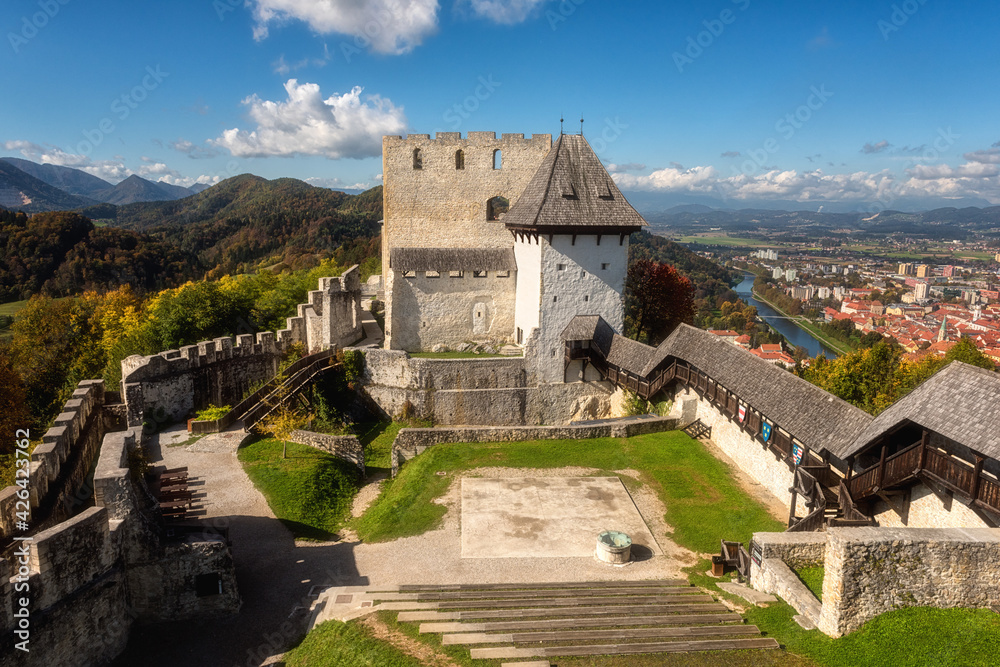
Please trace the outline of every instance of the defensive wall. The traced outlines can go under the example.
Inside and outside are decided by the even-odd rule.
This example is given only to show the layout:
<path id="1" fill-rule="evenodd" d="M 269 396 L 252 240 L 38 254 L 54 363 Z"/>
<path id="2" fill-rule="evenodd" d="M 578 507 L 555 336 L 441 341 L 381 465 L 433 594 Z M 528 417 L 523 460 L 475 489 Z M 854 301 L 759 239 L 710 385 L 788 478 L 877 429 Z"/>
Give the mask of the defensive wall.
<path id="1" fill-rule="evenodd" d="M 756 533 L 751 544 L 751 583 L 755 588 L 780 595 L 817 625 L 822 632 L 836 637 L 856 630 L 869 620 L 887 611 L 911 606 L 987 608 L 1000 603 L 1000 532 L 984 528 L 893 528 L 853 527 L 828 529 L 826 533 Z M 800 582 L 792 569 L 812 565 L 824 565 L 822 603 Z"/>
<path id="2" fill-rule="evenodd" d="M 62 472 L 58 469 L 46 493 L 39 491 L 38 498 L 54 498 L 59 502 L 48 517 L 25 531 L 15 531 L 18 540 L 7 544 L 0 571 L 0 665 L 88 665 L 109 663 L 125 646 L 133 623 L 188 619 L 237 612 L 240 604 L 231 557 L 225 538 L 213 533 L 199 533 L 173 540 L 164 537 L 153 499 L 137 466 L 142 429 L 103 433 L 103 381 L 88 381 L 66 405 L 76 411 L 77 419 L 64 419 L 43 445 L 51 443 L 32 466 L 47 473 L 67 449 Z M 93 486 L 75 475 L 88 458 L 83 477 L 93 471 Z M 15 646 L 30 637 L 27 654 Z M 216 585 L 209 594 L 204 590 L 207 580 Z M 53 517 L 59 514 L 70 517 L 55 524 Z"/>
<path id="3" fill-rule="evenodd" d="M 277 373 L 282 356 L 294 345 L 301 345 L 306 352 L 317 352 L 334 346 L 341 347 L 354 343 L 363 337 L 360 306 L 361 288 L 358 267 L 354 265 L 339 277 L 319 279 L 319 289 L 309 292 L 309 303 L 298 305 L 298 316 L 286 319 L 287 327 L 278 331 L 219 338 L 144 357 L 135 355 L 122 361 L 122 395 L 127 408 L 127 426 L 140 427 L 145 419 L 158 423 L 183 421 L 194 411 L 213 405 L 236 405 L 251 388 L 268 380 Z"/>
<path id="4" fill-rule="evenodd" d="M 434 428 L 402 428 L 393 443 L 391 456 L 392 476 L 396 475 L 401 464 L 437 444 L 473 442 L 516 442 L 536 440 L 612 438 L 624 438 L 642 434 L 674 430 L 679 425 L 676 418 L 655 417 L 599 424 L 572 424 L 560 426 L 537 426 Z"/>
<path id="5" fill-rule="evenodd" d="M 428 419 L 439 425 L 474 425 L 515 426 L 549 424 L 564 424 L 575 419 L 597 419 L 610 415 L 613 388 L 605 382 L 539 384 L 530 369 L 532 348 L 528 346 L 525 358 L 437 359 L 413 358 L 403 351 L 375 349 L 365 351 L 364 391 L 387 416 L 407 415 L 421 419 Z"/>

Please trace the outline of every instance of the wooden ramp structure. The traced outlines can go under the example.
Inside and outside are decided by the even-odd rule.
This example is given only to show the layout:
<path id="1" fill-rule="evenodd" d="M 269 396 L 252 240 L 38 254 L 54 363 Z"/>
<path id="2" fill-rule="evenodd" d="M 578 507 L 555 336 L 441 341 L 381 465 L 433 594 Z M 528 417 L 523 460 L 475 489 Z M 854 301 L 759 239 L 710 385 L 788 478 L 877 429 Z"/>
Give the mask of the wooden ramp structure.
<path id="1" fill-rule="evenodd" d="M 645 654 L 779 648 L 775 639 L 762 636 L 757 626 L 745 624 L 743 618 L 684 580 L 460 585 L 403 585 L 390 592 L 368 594 L 378 600 L 375 609 L 397 609 L 399 622 L 418 622 L 420 633 L 441 633 L 443 644 L 469 646 L 472 659 L 542 659 L 558 657 Z"/>

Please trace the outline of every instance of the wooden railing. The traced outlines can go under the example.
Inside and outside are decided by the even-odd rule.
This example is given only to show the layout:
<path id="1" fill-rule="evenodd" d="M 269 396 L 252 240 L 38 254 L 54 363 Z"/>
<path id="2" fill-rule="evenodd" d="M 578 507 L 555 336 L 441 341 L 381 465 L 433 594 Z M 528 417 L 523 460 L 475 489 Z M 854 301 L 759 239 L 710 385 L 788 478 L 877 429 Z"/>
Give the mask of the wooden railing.
<path id="1" fill-rule="evenodd" d="M 846 484 L 846 490 L 855 501 L 862 501 L 876 496 L 883 490 L 919 478 L 937 483 L 952 491 L 966 496 L 977 505 L 1000 515 L 1000 482 L 982 472 L 981 464 L 976 467 L 928 445 L 925 439 L 890 456 L 883 456 L 879 463 L 852 476 Z"/>

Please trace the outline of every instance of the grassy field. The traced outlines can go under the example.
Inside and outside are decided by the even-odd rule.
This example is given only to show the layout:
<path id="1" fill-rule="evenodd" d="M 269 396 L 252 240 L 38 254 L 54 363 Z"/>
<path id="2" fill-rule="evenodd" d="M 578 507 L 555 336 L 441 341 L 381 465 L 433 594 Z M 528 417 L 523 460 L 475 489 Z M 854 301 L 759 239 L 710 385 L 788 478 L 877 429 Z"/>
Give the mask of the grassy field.
<path id="1" fill-rule="evenodd" d="M 754 531 L 783 530 L 783 524 L 771 518 L 762 505 L 747 497 L 734 480 L 728 467 L 697 442 L 679 431 L 632 437 L 627 439 L 549 440 L 514 443 L 484 443 L 435 446 L 406 464 L 355 526 L 364 542 L 382 541 L 404 536 L 420 534 L 437 526 L 446 511 L 445 507 L 431 502 L 446 491 L 453 474 L 437 475 L 436 472 L 455 473 L 482 466 L 499 466 L 533 468 L 554 468 L 572 465 L 596 468 L 603 475 L 615 475 L 612 471 L 629 468 L 643 471 L 642 483 L 648 484 L 661 496 L 667 507 L 666 521 L 676 529 L 671 538 L 680 545 L 702 553 L 717 552 L 721 537 L 747 542 Z M 635 487 L 637 481 L 623 476 L 624 485 Z"/>
<path id="2" fill-rule="evenodd" d="M 266 498 L 272 510 L 298 539 L 329 540 L 349 516 L 353 498 L 359 486 L 359 476 L 357 468 L 326 453 L 308 446 L 289 442 L 287 448 L 287 458 L 282 458 L 282 442 L 272 439 L 262 439 L 240 448 L 238 457 L 250 479 Z"/>
<path id="3" fill-rule="evenodd" d="M 716 245 L 732 247 L 774 247 L 774 244 L 761 240 L 730 237 L 726 235 L 717 235 L 713 236 L 707 235 L 690 235 L 680 237 L 677 242 L 683 244 L 693 243 L 707 245 Z"/>
<path id="4" fill-rule="evenodd" d="M 12 336 L 10 325 L 12 324 L 12 318 L 28 303 L 27 300 L 19 301 L 0 304 L 0 340 L 10 339 Z"/>
<path id="5" fill-rule="evenodd" d="M 288 667 L 421 667 L 422 663 L 386 642 L 373 638 L 365 628 L 355 623 L 347 624 L 337 621 L 329 621 L 318 626 L 295 648 L 286 654 L 284 664 Z"/>
<path id="6" fill-rule="evenodd" d="M 814 337 L 818 339 L 825 345 L 841 355 L 847 354 L 854 351 L 852 347 L 841 341 L 833 338 L 827 335 L 812 322 L 805 318 L 799 318 L 793 321 L 801 328 L 807 331 Z"/>

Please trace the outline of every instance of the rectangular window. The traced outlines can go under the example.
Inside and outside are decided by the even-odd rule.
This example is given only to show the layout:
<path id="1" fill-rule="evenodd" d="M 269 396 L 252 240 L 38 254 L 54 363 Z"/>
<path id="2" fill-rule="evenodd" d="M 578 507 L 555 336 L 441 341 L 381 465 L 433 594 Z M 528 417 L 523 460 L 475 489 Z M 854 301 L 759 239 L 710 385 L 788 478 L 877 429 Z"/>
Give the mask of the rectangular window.
<path id="1" fill-rule="evenodd" d="M 452 270 L 454 271 L 449 271 L 449 277 L 454 278 L 462 278 L 464 274 L 463 275 L 463 271 L 456 271 Z"/>
<path id="2" fill-rule="evenodd" d="M 506 278 L 510 276 L 510 274 L 509 270 L 504 270 L 506 271 L 498 271 L 495 273 L 495 277 L 500 278 Z"/>
<path id="3" fill-rule="evenodd" d="M 601 270 L 607 270 L 609 267 L 609 263 L 601 263 Z"/>
<path id="4" fill-rule="evenodd" d="M 558 271 L 562 271 L 566 269 L 566 265 L 564 264 L 557 264 L 557 269 Z"/>
<path id="5" fill-rule="evenodd" d="M 416 277 L 416 273 L 413 269 L 409 271 L 403 271 L 403 277 L 406 278 L 412 278 Z"/>
<path id="6" fill-rule="evenodd" d="M 473 272 L 473 277 L 476 278 L 486 278 L 487 276 L 487 271 L 476 270 L 474 271 Z"/>
<path id="7" fill-rule="evenodd" d="M 425 277 L 428 278 L 439 278 L 441 274 L 437 271 L 433 271 L 429 270 L 425 272 Z"/>
<path id="8" fill-rule="evenodd" d="M 584 301 L 587 302 L 589 301 L 589 295 L 585 295 L 584 297 Z"/>
<path id="9" fill-rule="evenodd" d="M 553 302 L 557 302 L 557 298 L 558 298 L 557 296 L 553 296 Z"/>

